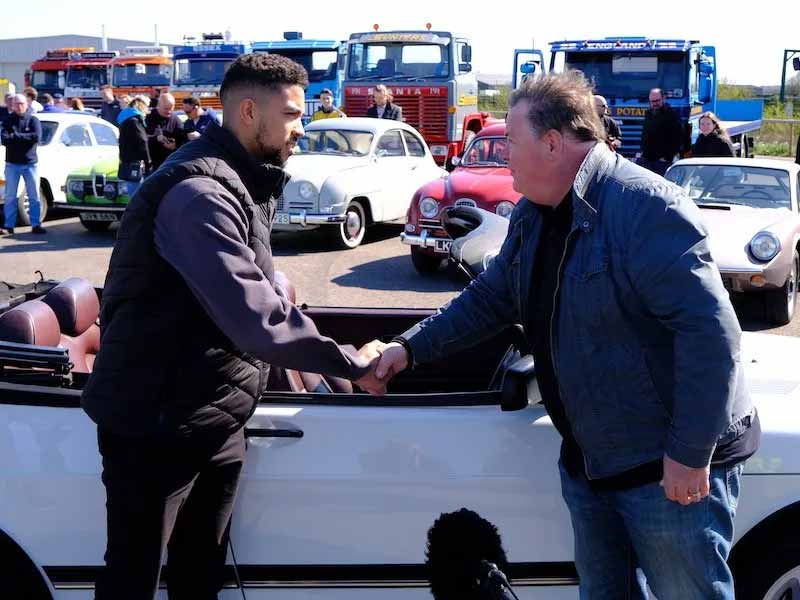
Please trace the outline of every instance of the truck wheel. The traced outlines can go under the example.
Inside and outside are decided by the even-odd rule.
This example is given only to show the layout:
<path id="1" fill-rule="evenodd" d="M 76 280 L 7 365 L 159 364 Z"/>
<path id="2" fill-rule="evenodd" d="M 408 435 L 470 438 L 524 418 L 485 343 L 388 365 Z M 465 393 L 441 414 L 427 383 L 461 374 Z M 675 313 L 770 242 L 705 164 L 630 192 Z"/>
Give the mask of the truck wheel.
<path id="1" fill-rule="evenodd" d="M 442 262 L 442 259 L 425 253 L 419 247 L 411 246 L 411 257 L 412 263 L 417 272 L 422 275 L 427 275 L 437 272 Z"/>
<path id="2" fill-rule="evenodd" d="M 800 598 L 800 546 L 795 542 L 784 541 L 777 542 L 771 547 L 756 555 L 749 553 L 746 561 L 746 567 L 740 572 L 734 572 L 737 597 L 756 600 L 788 600 Z"/>
<path id="3" fill-rule="evenodd" d="M 78 217 L 82 226 L 90 232 L 97 233 L 103 232 L 108 230 L 112 222 L 106 221 L 100 221 L 86 220 L 81 216 Z"/>
<path id="4" fill-rule="evenodd" d="M 346 218 L 345 222 L 337 226 L 329 226 L 332 240 L 334 244 L 339 248 L 346 249 L 352 249 L 358 247 L 363 240 L 366 229 L 366 217 L 364 209 L 360 203 L 354 201 L 349 204 L 345 213 Z"/>
<path id="5" fill-rule="evenodd" d="M 18 205 L 17 225 L 21 226 L 27 226 L 31 225 L 29 196 L 28 198 L 27 188 L 17 199 Z M 49 207 L 49 199 L 44 185 L 40 182 L 39 198 L 40 196 L 40 221 L 44 223 Z"/>
<path id="6" fill-rule="evenodd" d="M 765 291 L 765 310 L 767 319 L 771 322 L 778 325 L 785 325 L 791 322 L 795 312 L 797 290 L 798 272 L 800 272 L 800 257 L 795 250 L 792 269 L 785 283 L 780 289 Z"/>

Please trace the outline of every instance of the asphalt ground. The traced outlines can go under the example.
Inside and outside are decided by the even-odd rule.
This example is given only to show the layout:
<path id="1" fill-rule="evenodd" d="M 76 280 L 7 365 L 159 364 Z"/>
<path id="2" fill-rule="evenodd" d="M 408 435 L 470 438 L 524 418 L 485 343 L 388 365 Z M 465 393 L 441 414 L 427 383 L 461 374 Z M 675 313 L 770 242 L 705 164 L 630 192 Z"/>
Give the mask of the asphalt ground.
<path id="1" fill-rule="evenodd" d="M 408 248 L 399 241 L 400 227 L 393 225 L 380 225 L 369 230 L 364 243 L 354 250 L 333 250 L 318 230 L 274 235 L 273 246 L 276 268 L 284 271 L 297 287 L 298 301 L 313 306 L 401 307 L 432 308 L 441 306 L 456 295 L 465 283 L 444 269 L 433 276 L 420 276 L 412 266 Z M 87 278 L 99 287 L 103 284 L 116 234 L 116 224 L 105 233 L 90 233 L 83 228 L 76 217 L 63 211 L 51 211 L 46 222 L 47 235 L 33 235 L 28 227 L 18 228 L 13 236 L 0 236 L 0 280 L 18 283 L 32 282 L 39 278 L 38 271 L 46 278 L 59 279 L 75 276 Z M 800 316 L 784 327 L 776 327 L 764 321 L 763 306 L 758 296 L 733 299 L 744 330 L 800 336 Z"/>

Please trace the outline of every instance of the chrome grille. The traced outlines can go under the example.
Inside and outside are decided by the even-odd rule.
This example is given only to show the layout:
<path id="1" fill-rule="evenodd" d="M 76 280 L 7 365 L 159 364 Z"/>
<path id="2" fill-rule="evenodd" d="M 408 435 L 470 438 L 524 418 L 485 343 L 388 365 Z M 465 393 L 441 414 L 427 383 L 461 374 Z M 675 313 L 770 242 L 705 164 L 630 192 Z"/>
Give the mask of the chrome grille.
<path id="1" fill-rule="evenodd" d="M 460 198 L 462 199 L 458 199 L 455 203 L 455 206 L 470 207 L 477 207 L 477 205 L 475 201 L 471 199 L 467 198 Z"/>

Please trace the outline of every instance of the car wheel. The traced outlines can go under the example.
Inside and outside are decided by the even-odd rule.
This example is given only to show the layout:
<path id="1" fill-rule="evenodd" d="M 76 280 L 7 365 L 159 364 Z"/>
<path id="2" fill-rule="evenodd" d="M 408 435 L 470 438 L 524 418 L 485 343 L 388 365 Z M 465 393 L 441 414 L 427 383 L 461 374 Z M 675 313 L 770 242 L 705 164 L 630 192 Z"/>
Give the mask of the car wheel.
<path id="1" fill-rule="evenodd" d="M 790 323 L 794 315 L 797 302 L 797 290 L 798 274 L 800 271 L 800 257 L 795 250 L 792 268 L 788 277 L 784 285 L 779 289 L 767 291 L 765 295 L 765 306 L 766 316 L 769 321 L 778 325 L 784 325 Z"/>
<path id="2" fill-rule="evenodd" d="M 351 202 L 345 213 L 346 220 L 339 225 L 331 228 L 333 241 L 337 247 L 345 249 L 353 249 L 360 245 L 363 240 L 366 229 L 366 217 L 364 209 L 359 202 Z"/>
<path id="3" fill-rule="evenodd" d="M 18 198 L 18 209 L 17 224 L 20 226 L 27 226 L 31 225 L 30 210 L 30 204 L 27 189 Z M 44 186 L 40 183 L 39 197 L 40 197 L 40 220 L 43 224 L 47 215 L 49 206 L 48 197 Z"/>
<path id="4" fill-rule="evenodd" d="M 97 233 L 107 231 L 112 223 L 108 221 L 100 221 L 86 220 L 81 216 L 79 219 L 82 226 L 86 229 L 91 232 Z"/>
<path id="5" fill-rule="evenodd" d="M 411 257 L 412 263 L 417 272 L 422 275 L 426 275 L 434 273 L 438 271 L 442 262 L 441 258 L 424 253 L 420 248 L 412 246 L 411 249 Z"/>
<path id="6" fill-rule="evenodd" d="M 734 572 L 734 577 L 736 584 L 736 597 L 758 600 L 788 600 L 800 598 L 800 546 L 793 543 L 776 541 L 774 547 L 762 553 L 757 557 L 749 553 L 746 567 L 740 572 Z"/>

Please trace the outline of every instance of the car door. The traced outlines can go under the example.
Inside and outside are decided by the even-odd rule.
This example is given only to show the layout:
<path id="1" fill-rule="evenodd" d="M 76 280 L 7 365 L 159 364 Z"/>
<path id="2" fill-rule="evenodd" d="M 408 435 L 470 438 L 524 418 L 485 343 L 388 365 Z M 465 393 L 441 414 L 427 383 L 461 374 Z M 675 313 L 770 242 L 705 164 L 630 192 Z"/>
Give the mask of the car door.
<path id="1" fill-rule="evenodd" d="M 363 395 L 294 394 L 275 392 L 266 394 L 247 426 L 248 450 L 232 524 L 232 543 L 248 599 L 430 599 L 424 567 L 427 531 L 441 514 L 467 507 L 497 525 L 512 566 L 509 570 L 521 600 L 576 598 L 571 529 L 568 514 L 561 498 L 557 464 L 560 439 L 541 406 L 533 404 L 517 412 L 501 412 L 497 392 L 409 395 L 374 398 Z M 539 394 L 533 381 L 528 394 L 535 399 Z"/>
<path id="2" fill-rule="evenodd" d="M 65 183 L 68 175 L 77 169 L 93 165 L 97 160 L 97 150 L 88 123 L 83 121 L 80 122 L 62 125 L 63 129 L 59 132 L 53 150 L 57 151 L 48 162 L 46 166 L 42 166 L 40 176 L 49 178 L 52 183 L 51 187 L 60 189 Z M 66 199 L 62 192 L 60 200 L 57 196 L 56 201 L 66 202 Z"/>
<path id="3" fill-rule="evenodd" d="M 413 192 L 411 188 L 411 166 L 402 137 L 401 129 L 391 129 L 382 134 L 375 147 L 375 168 L 382 183 L 382 188 L 380 194 L 380 218 L 374 216 L 376 211 L 373 206 L 373 216 L 375 220 L 388 221 L 402 218 L 406 214 Z"/>

